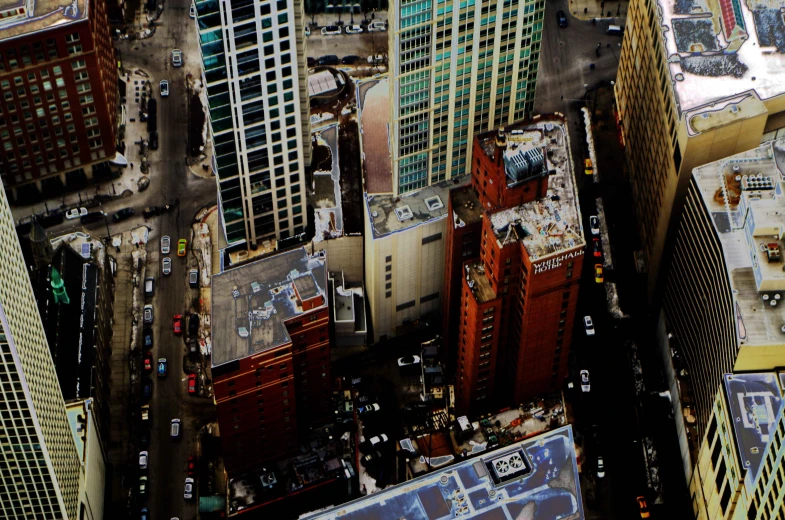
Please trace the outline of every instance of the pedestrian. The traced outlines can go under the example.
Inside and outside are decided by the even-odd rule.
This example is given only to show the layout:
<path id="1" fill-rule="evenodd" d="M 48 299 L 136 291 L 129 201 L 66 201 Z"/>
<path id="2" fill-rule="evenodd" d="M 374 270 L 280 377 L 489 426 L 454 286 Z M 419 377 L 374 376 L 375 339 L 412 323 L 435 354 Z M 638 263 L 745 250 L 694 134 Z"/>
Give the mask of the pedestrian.
<path id="1" fill-rule="evenodd" d="M 130 166 L 133 171 L 134 168 L 134 164 L 132 163 L 130 163 Z"/>

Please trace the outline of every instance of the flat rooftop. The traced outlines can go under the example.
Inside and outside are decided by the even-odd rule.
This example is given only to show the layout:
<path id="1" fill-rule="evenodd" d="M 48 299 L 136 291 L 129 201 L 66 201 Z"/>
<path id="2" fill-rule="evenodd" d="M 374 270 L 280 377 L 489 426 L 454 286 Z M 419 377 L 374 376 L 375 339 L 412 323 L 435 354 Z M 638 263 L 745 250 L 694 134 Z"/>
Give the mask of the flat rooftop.
<path id="1" fill-rule="evenodd" d="M 492 520 L 524 518 L 563 519 L 580 520 L 584 516 L 572 430 L 569 425 L 447 467 L 345 504 L 300 518 L 311 520 L 431 520 L 446 518 L 457 518 Z"/>
<path id="2" fill-rule="evenodd" d="M 316 308 L 327 306 L 327 280 L 326 257 L 323 251 L 311 257 L 303 247 L 274 255 L 215 275 L 212 279 L 212 367 L 217 366 L 283 345 L 291 341 L 285 325 L 286 321 L 303 313 L 302 301 L 321 296 L 322 302 Z"/>
<path id="3" fill-rule="evenodd" d="M 693 176 L 718 234 L 723 252 L 735 303 L 737 341 L 746 346 L 781 344 L 783 336 L 781 328 L 785 322 L 785 275 L 783 257 L 785 253 L 785 199 L 783 182 L 785 173 L 785 138 L 765 143 L 753 150 L 702 166 L 693 170 Z"/>
<path id="4" fill-rule="evenodd" d="M 358 87 L 358 96 L 359 116 L 365 184 L 365 191 L 370 194 L 387 193 L 392 193 L 393 189 L 392 160 L 390 125 L 389 86 L 388 77 L 377 80 L 360 83 Z"/>
<path id="5" fill-rule="evenodd" d="M 402 231 L 433 220 L 444 218 L 447 213 L 448 200 L 450 189 L 455 187 L 467 185 L 470 180 L 469 176 L 462 177 L 432 185 L 412 193 L 396 197 L 392 195 L 374 195 L 366 193 L 365 200 L 371 220 L 371 226 L 374 238 L 379 238 L 395 232 Z"/>
<path id="6" fill-rule="evenodd" d="M 480 304 L 486 303 L 496 298 L 496 294 L 491 285 L 488 279 L 485 275 L 485 269 L 482 261 L 478 259 L 476 263 L 470 264 L 466 266 L 466 271 L 467 281 L 473 295 Z"/>
<path id="7" fill-rule="evenodd" d="M 540 120 L 533 124 L 507 128 L 505 162 L 517 159 L 531 163 L 532 156 L 542 156 L 546 162 L 548 185 L 546 197 L 514 207 L 499 210 L 490 214 L 491 225 L 498 240 L 504 245 L 517 241 L 522 243 L 532 261 L 585 246 L 576 187 L 570 154 L 569 140 L 564 124 L 560 121 Z M 496 139 L 496 132 L 489 132 L 480 137 L 483 148 L 488 153 Z M 508 162 L 508 180 L 510 179 Z"/>
<path id="8" fill-rule="evenodd" d="M 87 19 L 89 2 L 85 0 L 73 0 L 69 2 L 58 2 L 54 0 L 0 0 L 0 42 L 14 38 L 64 26 L 73 23 L 82 21 Z"/>
<path id="9" fill-rule="evenodd" d="M 680 112 L 754 89 L 763 101 L 785 93 L 785 24 L 783 20 L 781 2 L 748 2 L 744 0 L 729 0 L 721 2 L 708 2 L 704 0 L 658 0 L 660 21 L 663 27 L 668 67 L 674 86 L 676 102 Z"/>
<path id="10" fill-rule="evenodd" d="M 749 483 L 754 483 L 761 466 L 766 447 L 770 441 L 777 422 L 777 417 L 782 407 L 782 395 L 778 375 L 773 372 L 758 373 L 724 374 L 723 381 L 730 409 L 730 422 L 733 428 L 741 465 L 749 473 L 744 477 L 750 479 Z"/>
<path id="11" fill-rule="evenodd" d="M 476 223 L 481 221 L 482 213 L 482 207 L 478 197 L 474 190 L 468 185 L 458 189 L 452 189 L 449 193 L 453 211 L 453 226 L 457 228 Z"/>

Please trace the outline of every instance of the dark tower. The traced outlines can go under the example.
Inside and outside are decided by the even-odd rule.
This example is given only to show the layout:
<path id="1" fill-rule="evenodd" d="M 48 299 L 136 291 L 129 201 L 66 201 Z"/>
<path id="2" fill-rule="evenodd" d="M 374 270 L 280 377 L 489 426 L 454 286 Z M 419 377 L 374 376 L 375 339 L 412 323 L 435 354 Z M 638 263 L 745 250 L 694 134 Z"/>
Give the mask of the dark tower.
<path id="1" fill-rule="evenodd" d="M 35 266 L 38 269 L 42 269 L 50 265 L 53 257 L 53 249 L 47 233 L 35 218 L 32 221 L 31 231 L 29 235 Z"/>

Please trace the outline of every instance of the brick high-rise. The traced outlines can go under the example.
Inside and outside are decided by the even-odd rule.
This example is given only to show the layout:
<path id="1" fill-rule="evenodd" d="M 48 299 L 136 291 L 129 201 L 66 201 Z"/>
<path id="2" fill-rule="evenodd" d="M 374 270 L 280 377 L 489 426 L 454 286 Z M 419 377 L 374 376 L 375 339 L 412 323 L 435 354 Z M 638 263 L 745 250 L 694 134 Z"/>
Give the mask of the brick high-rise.
<path id="1" fill-rule="evenodd" d="M 330 349 L 326 259 L 323 252 L 312 257 L 302 247 L 217 274 L 212 281 L 213 325 L 212 375 L 226 468 L 231 477 L 253 469 L 264 462 L 278 460 L 298 452 L 300 438 L 308 433 L 310 427 L 331 421 Z"/>
<path id="2" fill-rule="evenodd" d="M 67 5 L 47 1 L 0 7 L 0 144 L 0 176 L 11 199 L 24 200 L 38 197 L 41 193 L 59 195 L 65 186 L 81 187 L 90 178 L 109 175 L 108 161 L 115 158 L 118 97 L 118 78 L 117 65 L 109 30 L 106 2 L 91 0 L 77 0 Z"/>
<path id="3" fill-rule="evenodd" d="M 471 189 L 476 198 L 456 189 L 449 198 L 456 216 L 448 231 L 447 274 L 456 272 L 457 261 L 462 261 L 462 274 L 445 280 L 448 295 L 444 301 L 457 300 L 456 290 L 460 290 L 460 304 L 447 309 L 446 323 L 454 323 L 457 312 L 457 337 L 448 339 L 457 358 L 456 382 L 457 406 L 461 412 L 481 410 L 495 392 L 513 404 L 540 393 L 558 390 L 567 374 L 567 361 L 585 246 L 566 130 L 561 120 L 548 120 L 480 134 L 474 141 Z M 469 259 L 472 252 L 479 250 L 479 255 Z"/>

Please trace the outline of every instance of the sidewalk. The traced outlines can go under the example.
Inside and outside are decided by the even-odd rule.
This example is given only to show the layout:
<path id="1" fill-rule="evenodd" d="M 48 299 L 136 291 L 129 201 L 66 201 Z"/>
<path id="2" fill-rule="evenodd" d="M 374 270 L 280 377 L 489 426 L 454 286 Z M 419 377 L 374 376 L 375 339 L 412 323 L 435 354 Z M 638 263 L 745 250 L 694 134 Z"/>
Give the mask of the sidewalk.
<path id="1" fill-rule="evenodd" d="M 582 20 L 601 19 L 612 19 L 616 22 L 620 22 L 623 25 L 629 5 L 629 0 L 612 0 L 608 1 L 594 0 L 570 0 L 570 13 L 577 18 Z"/>

